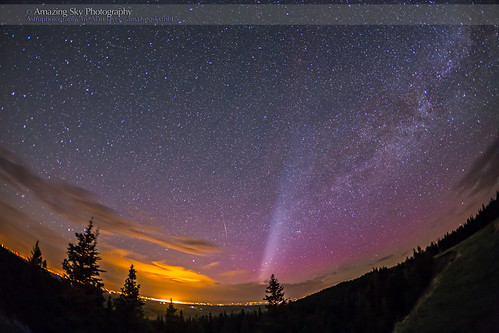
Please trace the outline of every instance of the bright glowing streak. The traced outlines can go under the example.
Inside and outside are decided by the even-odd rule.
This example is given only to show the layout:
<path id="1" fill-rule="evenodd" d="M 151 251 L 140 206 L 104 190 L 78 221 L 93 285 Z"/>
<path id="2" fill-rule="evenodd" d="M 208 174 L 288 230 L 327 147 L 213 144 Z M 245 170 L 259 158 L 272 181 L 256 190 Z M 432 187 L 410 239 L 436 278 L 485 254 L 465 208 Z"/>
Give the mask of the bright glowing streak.
<path id="1" fill-rule="evenodd" d="M 259 279 L 263 282 L 269 278 L 271 274 L 277 271 L 276 255 L 284 254 L 286 250 L 284 241 L 289 241 L 293 230 L 293 216 L 299 207 L 298 204 L 302 195 L 302 190 L 307 187 L 311 180 L 315 162 L 314 152 L 307 148 L 307 142 L 315 140 L 313 133 L 309 133 L 307 129 L 300 133 L 296 133 L 295 140 L 291 146 L 293 152 L 293 156 L 289 161 L 281 174 L 280 185 L 280 192 L 276 208 L 270 223 L 271 228 L 268 236 L 261 266 Z"/>
<path id="2" fill-rule="evenodd" d="M 261 265 L 261 269 L 259 278 L 262 282 L 269 278 L 270 274 L 272 274 L 271 270 L 273 269 L 276 263 L 274 261 L 274 256 L 279 249 L 281 230 L 286 223 L 288 219 L 286 215 L 286 209 L 280 204 L 278 204 L 278 207 L 271 221 L 271 229 L 267 241 L 264 254 L 263 261 Z"/>

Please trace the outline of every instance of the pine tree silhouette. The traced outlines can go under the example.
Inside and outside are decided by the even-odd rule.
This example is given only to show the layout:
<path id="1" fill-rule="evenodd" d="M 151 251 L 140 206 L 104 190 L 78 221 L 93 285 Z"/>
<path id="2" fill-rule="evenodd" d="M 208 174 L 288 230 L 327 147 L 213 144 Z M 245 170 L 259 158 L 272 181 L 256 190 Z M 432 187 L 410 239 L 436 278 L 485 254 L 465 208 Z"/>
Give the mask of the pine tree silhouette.
<path id="1" fill-rule="evenodd" d="M 124 287 L 121 288 L 121 293 L 119 297 L 115 302 L 116 309 L 121 315 L 133 318 L 143 318 L 143 312 L 142 307 L 144 303 L 139 297 L 139 293 L 140 285 L 136 281 L 136 271 L 132 264 L 130 267 L 128 278 L 125 280 Z"/>
<path id="2" fill-rule="evenodd" d="M 170 299 L 170 303 L 167 309 L 166 314 L 166 318 L 172 318 L 174 317 L 177 310 L 173 305 L 172 299 Z"/>
<path id="3" fill-rule="evenodd" d="M 271 274 L 268 287 L 266 289 L 266 293 L 269 294 L 264 297 L 264 300 L 268 302 L 267 307 L 270 311 L 276 308 L 279 304 L 284 303 L 284 296 L 283 289 L 284 287 L 278 282 L 277 278 L 275 278 L 274 274 Z"/>
<path id="4" fill-rule="evenodd" d="M 31 253 L 31 257 L 28 258 L 28 261 L 34 266 L 38 268 L 46 268 L 47 266 L 46 260 L 43 260 L 40 248 L 39 247 L 39 241 L 37 240 L 35 245 Z"/>
<path id="5" fill-rule="evenodd" d="M 179 331 L 180 325 L 181 325 L 180 318 L 174 314 L 178 311 L 177 310 L 173 305 L 172 299 L 170 299 L 170 303 L 166 310 L 165 323 L 167 329 L 174 332 Z"/>
<path id="6" fill-rule="evenodd" d="M 89 222 L 88 226 L 84 231 L 84 233 L 75 233 L 78 240 L 77 245 L 70 243 L 68 246 L 68 258 L 64 260 L 62 266 L 66 272 L 65 276 L 69 281 L 77 283 L 84 286 L 90 286 L 99 288 L 103 287 L 102 279 L 99 278 L 99 274 L 104 271 L 99 269 L 97 261 L 101 259 L 96 248 L 97 242 L 97 238 L 99 234 L 98 229 L 93 233 L 93 217 Z"/>

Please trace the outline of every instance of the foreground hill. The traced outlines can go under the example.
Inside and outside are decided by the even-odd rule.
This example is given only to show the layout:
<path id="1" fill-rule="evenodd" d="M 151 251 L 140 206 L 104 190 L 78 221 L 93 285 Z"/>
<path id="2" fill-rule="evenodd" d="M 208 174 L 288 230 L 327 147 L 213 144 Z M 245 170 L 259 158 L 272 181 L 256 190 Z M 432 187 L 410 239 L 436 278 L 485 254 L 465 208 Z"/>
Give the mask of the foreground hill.
<path id="1" fill-rule="evenodd" d="M 409 316 L 396 326 L 395 332 L 493 332 L 499 328 L 499 220 L 498 218 L 494 222 L 456 246 L 439 255 L 434 259 L 441 262 L 449 261 L 447 265 L 432 281 L 429 289 L 411 312 Z"/>
<path id="2" fill-rule="evenodd" d="M 5 248 L 0 247 L 0 332 L 222 332 L 390 332 L 394 330 L 398 332 L 492 332 L 499 326 L 499 278 L 499 192 L 496 199 L 482 207 L 475 218 L 471 218 L 459 228 L 423 250 L 419 246 L 407 260 L 391 268 L 382 267 L 353 280 L 344 282 L 295 302 L 281 305 L 269 312 L 241 310 L 238 314 L 225 313 L 202 315 L 196 318 L 186 318 L 179 312 L 152 320 L 143 318 L 129 323 L 110 303 L 105 304 L 101 290 L 77 288 L 66 281 L 28 263 Z"/>
<path id="3" fill-rule="evenodd" d="M 311 331 L 326 332 L 392 332 L 397 322 L 405 321 L 396 327 L 399 332 L 460 332 L 489 332 L 491 327 L 498 327 L 496 317 L 499 301 L 499 289 L 497 276 L 499 276 L 499 235 L 497 224 L 499 213 L 499 194 L 486 206 L 482 206 L 475 218 L 471 218 L 455 231 L 448 233 L 436 243 L 432 243 L 424 251 L 420 248 L 414 250 L 412 257 L 393 267 L 376 269 L 356 279 L 344 282 L 288 305 L 281 315 L 281 323 L 275 329 L 285 332 L 307 332 Z"/>

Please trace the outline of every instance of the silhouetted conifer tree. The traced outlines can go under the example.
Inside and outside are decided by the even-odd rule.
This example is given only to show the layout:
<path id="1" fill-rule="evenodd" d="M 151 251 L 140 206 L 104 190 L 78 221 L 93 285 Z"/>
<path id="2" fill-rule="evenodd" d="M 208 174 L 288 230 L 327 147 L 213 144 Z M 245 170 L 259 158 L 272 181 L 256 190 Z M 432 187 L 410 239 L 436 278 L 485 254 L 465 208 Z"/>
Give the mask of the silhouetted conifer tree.
<path id="1" fill-rule="evenodd" d="M 280 304 L 284 302 L 284 296 L 283 289 L 284 287 L 278 282 L 277 277 L 276 279 L 273 273 L 270 278 L 268 287 L 266 289 L 266 293 L 269 294 L 264 297 L 264 300 L 268 302 L 267 307 L 270 310 L 274 309 Z"/>
<path id="2" fill-rule="evenodd" d="M 66 271 L 65 277 L 72 282 L 78 283 L 84 286 L 90 286 L 99 288 L 103 287 L 102 279 L 98 277 L 101 271 L 97 262 L 97 261 L 101 259 L 96 248 L 97 242 L 97 238 L 99 234 L 98 229 L 93 233 L 93 217 L 89 222 L 88 226 L 84 231 L 84 233 L 75 233 L 78 240 L 77 245 L 70 243 L 68 246 L 68 258 L 64 260 L 62 265 L 64 270 Z"/>
<path id="3" fill-rule="evenodd" d="M 173 305 L 172 299 L 170 299 L 170 303 L 166 310 L 165 323 L 167 330 L 167 331 L 171 331 L 176 332 L 181 331 L 181 327 L 184 323 L 183 322 L 183 317 L 180 317 L 175 314 L 177 310 Z"/>
<path id="4" fill-rule="evenodd" d="M 139 293 L 140 285 L 136 281 L 136 271 L 132 264 L 130 267 L 128 278 L 125 280 L 124 287 L 121 288 L 121 293 L 115 303 L 116 310 L 122 315 L 126 316 L 130 318 L 143 318 L 143 312 L 142 307 L 144 303 L 139 297 Z"/>
<path id="5" fill-rule="evenodd" d="M 32 250 L 31 255 L 28 259 L 29 263 L 38 268 L 46 268 L 47 266 L 46 260 L 43 260 L 40 248 L 39 247 L 39 241 L 37 240 L 35 245 Z"/>
<path id="6" fill-rule="evenodd" d="M 170 303 L 167 309 L 166 314 L 166 318 L 164 319 L 170 318 L 170 319 L 174 317 L 177 310 L 173 305 L 172 299 L 170 299 Z"/>

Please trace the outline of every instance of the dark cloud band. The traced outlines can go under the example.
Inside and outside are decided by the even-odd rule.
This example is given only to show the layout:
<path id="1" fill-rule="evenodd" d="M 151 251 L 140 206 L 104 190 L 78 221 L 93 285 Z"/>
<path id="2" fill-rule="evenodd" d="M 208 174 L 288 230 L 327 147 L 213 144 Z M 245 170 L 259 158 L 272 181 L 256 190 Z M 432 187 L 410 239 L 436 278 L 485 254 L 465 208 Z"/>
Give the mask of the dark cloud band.
<path id="1" fill-rule="evenodd" d="M 0 178 L 10 185 L 20 189 L 24 188 L 30 190 L 36 198 L 56 212 L 74 223 L 84 224 L 89 217 L 93 216 L 99 228 L 104 232 L 109 232 L 143 240 L 183 252 L 196 255 L 205 255 L 219 251 L 219 247 L 210 242 L 185 236 L 172 236 L 168 238 L 157 234 L 151 226 L 143 225 L 138 225 L 133 221 L 119 216 L 111 209 L 99 203 L 92 193 L 76 186 L 63 182 L 47 181 L 36 175 L 23 165 L 19 159 L 12 153 L 0 147 Z"/>

